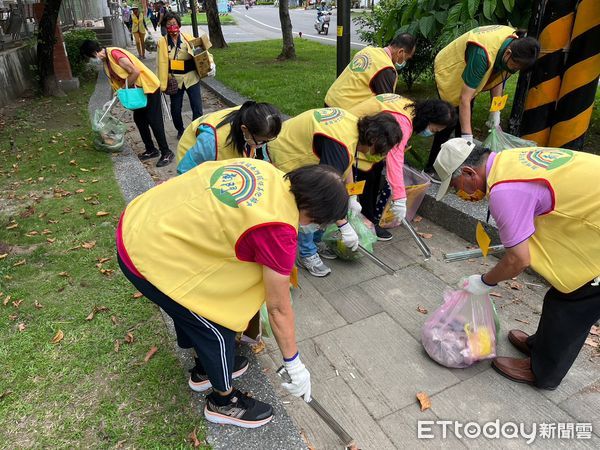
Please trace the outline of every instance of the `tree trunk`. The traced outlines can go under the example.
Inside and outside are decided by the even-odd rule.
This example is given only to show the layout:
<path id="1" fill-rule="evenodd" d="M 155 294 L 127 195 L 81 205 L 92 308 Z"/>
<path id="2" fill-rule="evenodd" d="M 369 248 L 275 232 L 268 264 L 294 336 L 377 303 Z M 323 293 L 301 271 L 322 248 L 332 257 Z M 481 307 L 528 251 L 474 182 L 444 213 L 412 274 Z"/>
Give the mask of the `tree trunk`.
<path id="1" fill-rule="evenodd" d="M 63 96 L 65 95 L 59 85 L 54 72 L 54 46 L 56 42 L 56 26 L 59 12 L 62 0 L 45 0 L 45 7 L 39 25 L 37 38 L 38 42 L 37 47 L 37 52 L 39 84 L 42 94 L 46 96 Z"/>
<path id="2" fill-rule="evenodd" d="M 222 31 L 216 0 L 206 0 L 206 10 L 209 33 L 209 37 L 213 47 L 218 48 L 226 48 L 227 44 L 224 38 Z"/>
<path id="3" fill-rule="evenodd" d="M 293 37 L 292 25 L 289 12 L 289 0 L 280 0 L 279 5 L 279 14 L 282 32 L 283 42 L 282 50 L 277 59 L 280 60 L 296 59 L 296 55 Z"/>

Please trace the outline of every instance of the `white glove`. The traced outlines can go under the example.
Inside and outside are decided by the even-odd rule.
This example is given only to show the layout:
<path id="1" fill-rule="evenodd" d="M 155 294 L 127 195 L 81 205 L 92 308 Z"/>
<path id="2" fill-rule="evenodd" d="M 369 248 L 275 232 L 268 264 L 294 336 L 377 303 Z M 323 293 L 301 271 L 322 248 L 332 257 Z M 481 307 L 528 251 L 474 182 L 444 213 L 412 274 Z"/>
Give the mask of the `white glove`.
<path id="1" fill-rule="evenodd" d="M 362 207 L 358 200 L 357 195 L 353 195 L 349 197 L 349 210 L 354 212 L 356 214 L 360 213 L 362 211 Z"/>
<path id="2" fill-rule="evenodd" d="M 472 294 L 481 295 L 489 293 L 496 285 L 489 285 L 484 282 L 482 275 L 477 274 L 461 279 L 458 284 L 458 287 Z"/>
<path id="3" fill-rule="evenodd" d="M 405 219 L 407 210 L 406 199 L 407 198 L 403 198 L 403 199 L 394 200 L 391 205 L 391 210 L 397 220 L 401 221 L 401 220 Z"/>
<path id="4" fill-rule="evenodd" d="M 348 222 L 343 225 L 339 227 L 341 234 L 342 240 L 346 247 L 353 251 L 357 251 L 359 243 L 359 239 L 357 234 L 350 224 Z"/>
<path id="5" fill-rule="evenodd" d="M 473 143 L 473 135 L 471 134 L 463 134 L 462 133 L 461 138 L 466 140 L 467 142 L 472 143 Z"/>
<path id="6" fill-rule="evenodd" d="M 501 113 L 500 111 L 496 111 L 490 113 L 486 122 L 486 126 L 490 128 L 498 128 L 500 125 L 500 121 Z"/>
<path id="7" fill-rule="evenodd" d="M 291 394 L 297 397 L 304 397 L 305 402 L 310 402 L 311 398 L 311 388 L 310 373 L 300 359 L 298 352 L 291 361 L 284 361 L 284 366 L 291 379 L 291 383 L 282 383 L 282 386 Z"/>
<path id="8" fill-rule="evenodd" d="M 211 63 L 211 69 L 208 73 L 207 76 L 210 77 L 215 77 L 216 75 L 216 65 L 213 63 Z"/>

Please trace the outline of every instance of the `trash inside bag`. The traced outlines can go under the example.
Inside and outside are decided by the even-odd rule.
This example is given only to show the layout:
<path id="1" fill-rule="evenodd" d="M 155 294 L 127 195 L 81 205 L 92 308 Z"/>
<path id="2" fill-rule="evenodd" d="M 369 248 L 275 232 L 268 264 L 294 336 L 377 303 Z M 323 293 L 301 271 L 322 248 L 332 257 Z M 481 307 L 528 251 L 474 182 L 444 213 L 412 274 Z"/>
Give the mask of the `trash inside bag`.
<path id="1" fill-rule="evenodd" d="M 493 152 L 500 152 L 507 149 L 533 147 L 538 145 L 533 141 L 523 139 L 506 133 L 498 128 L 492 128 L 488 136 L 483 143 L 482 146 L 489 149 Z"/>
<path id="2" fill-rule="evenodd" d="M 422 343 L 429 356 L 441 365 L 452 368 L 465 368 L 479 361 L 496 357 L 496 329 L 492 304 L 488 295 L 477 296 L 462 290 L 447 290 L 444 294 L 444 304 L 433 313 L 423 326 L 421 336 Z"/>
<path id="3" fill-rule="evenodd" d="M 356 214 L 352 211 L 348 211 L 348 221 L 359 237 L 359 244 L 371 253 L 373 250 L 373 244 L 377 241 L 377 237 L 374 225 L 364 216 L 360 213 Z M 341 259 L 348 260 L 356 260 L 362 256 L 359 252 L 350 250 L 343 242 L 337 225 L 331 224 L 325 231 L 323 235 L 322 240 L 328 247 L 332 251 Z"/>
<path id="4" fill-rule="evenodd" d="M 126 128 L 125 124 L 108 113 L 104 110 L 98 108 L 94 113 L 92 128 L 94 132 L 94 144 L 97 150 L 108 152 L 121 152 L 124 143 Z"/>
<path id="5" fill-rule="evenodd" d="M 151 33 L 148 33 L 146 38 L 144 42 L 144 47 L 146 51 L 152 52 L 156 52 L 158 44 L 157 43 L 152 36 Z"/>
<path id="6" fill-rule="evenodd" d="M 431 185 L 431 179 L 423 173 L 416 170 L 405 164 L 403 167 L 403 172 L 406 194 L 407 205 L 406 220 L 409 221 L 413 220 L 425 196 L 427 191 Z M 383 228 L 393 228 L 401 225 L 401 221 L 397 220 L 391 210 L 393 200 L 390 196 L 379 221 L 379 226 Z"/>

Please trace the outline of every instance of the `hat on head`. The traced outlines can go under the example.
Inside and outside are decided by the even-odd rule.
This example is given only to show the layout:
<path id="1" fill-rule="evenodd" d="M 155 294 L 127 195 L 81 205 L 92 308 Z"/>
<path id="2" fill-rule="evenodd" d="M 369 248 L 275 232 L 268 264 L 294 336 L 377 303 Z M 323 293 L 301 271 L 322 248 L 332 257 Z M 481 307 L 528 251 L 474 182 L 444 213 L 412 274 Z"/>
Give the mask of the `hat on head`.
<path id="1" fill-rule="evenodd" d="M 441 183 L 436 196 L 436 200 L 441 200 L 447 192 L 454 172 L 460 167 L 469 156 L 475 147 L 475 144 L 464 139 L 460 138 L 453 138 L 442 144 L 440 151 L 433 165 L 433 167 L 440 178 Z"/>

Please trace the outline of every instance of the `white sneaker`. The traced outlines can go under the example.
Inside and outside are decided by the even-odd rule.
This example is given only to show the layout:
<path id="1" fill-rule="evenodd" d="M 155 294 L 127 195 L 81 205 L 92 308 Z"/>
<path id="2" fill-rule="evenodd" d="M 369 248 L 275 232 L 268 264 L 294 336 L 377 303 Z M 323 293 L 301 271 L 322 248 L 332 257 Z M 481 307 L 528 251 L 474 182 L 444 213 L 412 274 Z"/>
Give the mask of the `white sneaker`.
<path id="1" fill-rule="evenodd" d="M 318 254 L 323 258 L 326 259 L 330 260 L 337 259 L 337 255 L 323 242 L 322 241 L 317 243 Z"/>
<path id="2" fill-rule="evenodd" d="M 316 277 L 324 277 L 331 273 L 331 269 L 324 264 L 321 259 L 318 253 L 304 258 L 298 256 L 298 261 L 301 266 L 308 270 L 310 274 Z"/>

